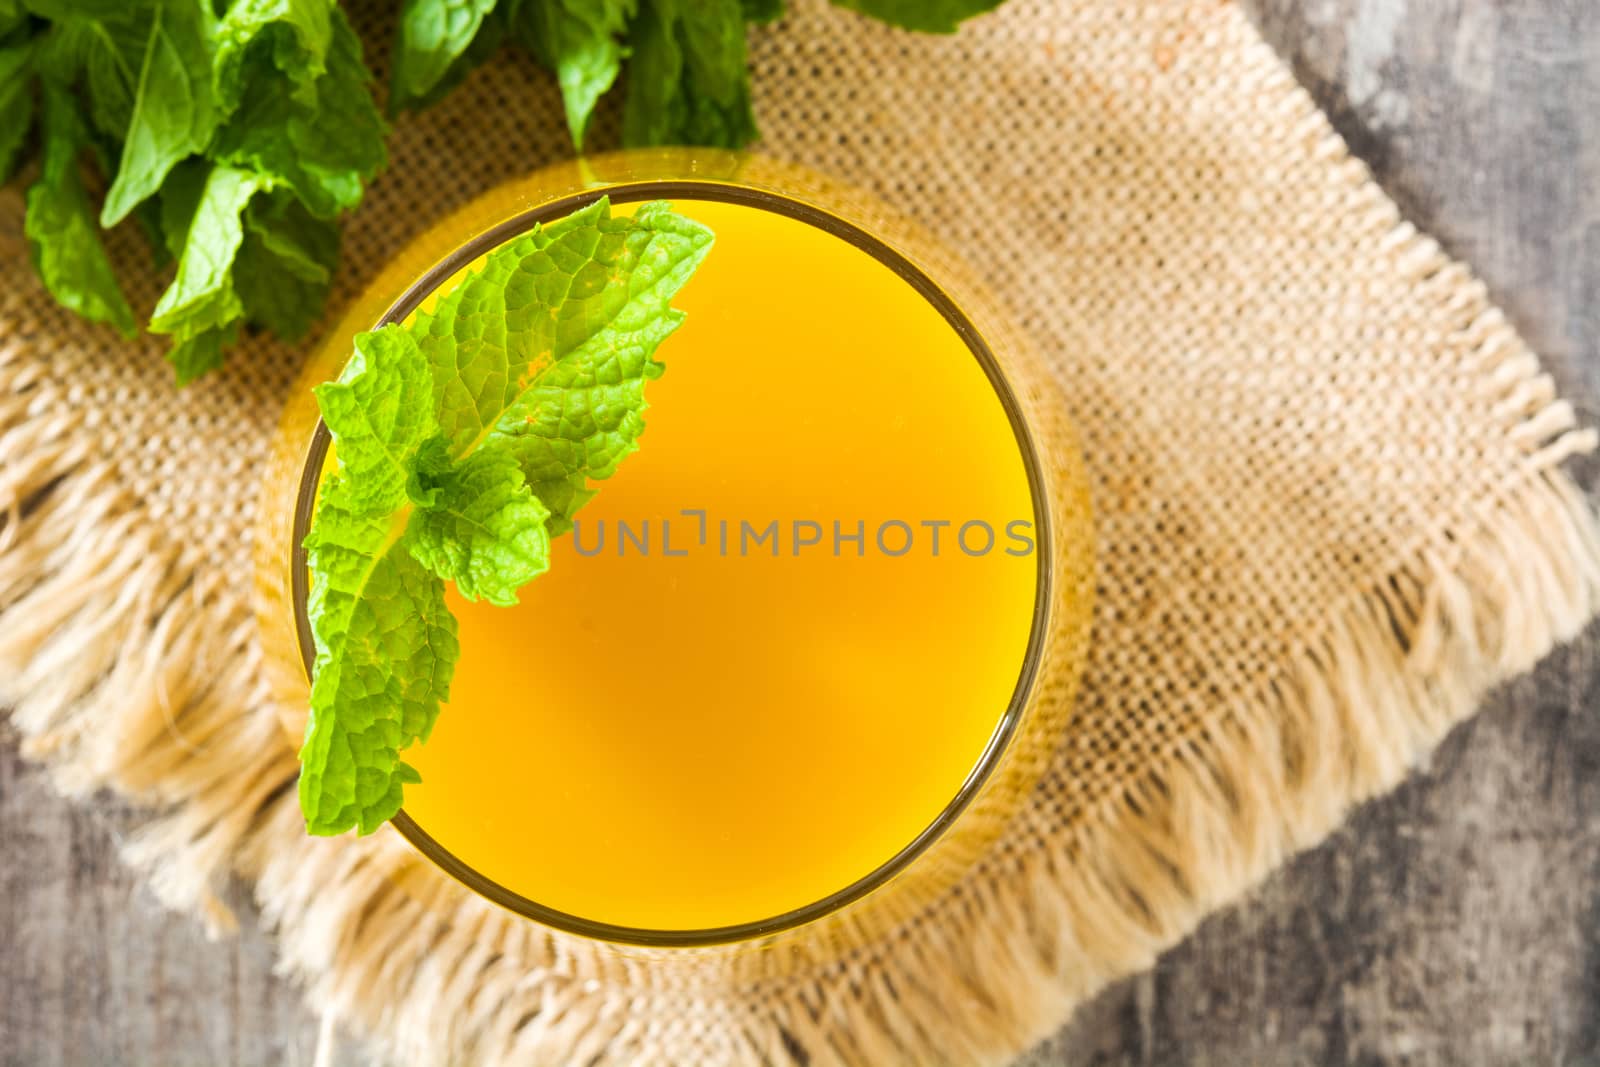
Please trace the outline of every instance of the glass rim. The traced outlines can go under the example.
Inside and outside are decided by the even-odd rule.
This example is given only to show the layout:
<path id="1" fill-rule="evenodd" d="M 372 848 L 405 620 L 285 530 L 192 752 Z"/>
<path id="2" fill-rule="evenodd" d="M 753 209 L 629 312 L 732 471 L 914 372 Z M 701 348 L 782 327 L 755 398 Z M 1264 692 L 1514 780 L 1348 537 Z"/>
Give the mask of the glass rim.
<path id="1" fill-rule="evenodd" d="M 815 227 L 866 252 L 908 284 L 942 315 L 978 362 L 1007 415 L 1024 464 L 1037 533 L 1035 597 L 1028 642 L 1012 696 L 983 749 L 955 795 L 922 831 L 876 868 L 828 896 L 768 918 L 707 928 L 657 929 L 606 923 L 543 905 L 495 881 L 449 851 L 402 808 L 389 822 L 426 858 L 475 893 L 511 911 L 555 929 L 601 941 L 648 947 L 707 947 L 763 938 L 819 920 L 868 895 L 907 869 L 947 833 L 988 782 L 1011 744 L 1033 693 L 1042 661 L 1053 595 L 1054 528 L 1039 451 L 1025 413 L 993 350 L 978 328 L 949 294 L 909 257 L 872 232 L 816 204 L 769 189 L 729 180 L 689 179 L 634 179 L 562 196 L 527 209 L 469 238 L 412 282 L 370 328 L 403 322 L 439 287 L 484 254 L 544 223 L 567 215 L 607 196 L 614 204 L 678 198 L 737 204 L 774 212 Z M 292 525 L 290 575 L 296 634 L 306 678 L 312 678 L 316 651 L 308 613 L 309 573 L 305 545 L 324 464 L 333 438 L 319 416 L 301 473 Z"/>

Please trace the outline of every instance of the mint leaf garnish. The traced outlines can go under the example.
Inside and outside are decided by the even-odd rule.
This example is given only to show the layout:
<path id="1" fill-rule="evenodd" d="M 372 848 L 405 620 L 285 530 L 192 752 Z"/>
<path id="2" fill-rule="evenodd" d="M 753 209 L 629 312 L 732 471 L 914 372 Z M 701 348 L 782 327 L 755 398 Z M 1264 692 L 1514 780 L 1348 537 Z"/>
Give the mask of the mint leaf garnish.
<path id="1" fill-rule="evenodd" d="M 517 603 L 516 590 L 549 568 L 549 509 L 531 493 L 515 456 L 496 442 L 487 442 L 456 465 L 432 478 L 430 503 L 413 518 L 411 549 L 413 556 L 436 577 L 454 582 L 458 591 L 470 601 L 481 597 L 500 607 Z"/>
<path id="2" fill-rule="evenodd" d="M 515 455 L 531 487 L 551 511 L 552 533 L 569 530 L 571 514 L 591 495 L 586 481 L 608 477 L 635 446 L 643 425 L 643 384 L 662 370 L 649 356 L 682 319 L 668 304 L 702 259 L 712 239 L 708 230 L 659 203 L 643 205 L 632 219 L 609 217 L 609 205 L 602 201 L 509 243 L 432 312 L 418 315 L 414 329 L 431 363 L 440 429 L 457 455 L 482 437 L 501 441 Z"/>
<path id="3" fill-rule="evenodd" d="M 300 802 L 311 833 L 333 835 L 354 827 L 367 834 L 400 810 L 403 784 L 421 780 L 415 771 L 399 759 L 400 750 L 428 736 L 445 696 L 459 651 L 454 620 L 443 602 L 443 584 L 414 559 L 391 514 L 364 511 L 352 498 L 352 481 L 338 474 L 321 489 L 314 526 L 306 542 L 312 579 L 308 603 L 316 649 L 307 737 L 301 752 Z"/>
<path id="4" fill-rule="evenodd" d="M 407 500 L 407 486 L 416 467 L 418 451 L 437 431 L 438 423 L 433 411 L 431 377 L 427 360 L 412 333 L 394 324 L 356 336 L 353 353 L 339 380 L 319 386 L 315 391 L 324 421 L 337 443 L 339 471 L 345 476 L 345 504 L 360 515 L 393 512 Z"/>
<path id="5" fill-rule="evenodd" d="M 404 785 L 419 780 L 399 754 L 431 731 L 458 656 L 454 623 L 443 603 L 444 582 L 452 581 L 463 597 L 513 605 L 519 588 L 548 569 L 550 538 L 570 528 L 572 514 L 637 446 L 643 427 L 644 383 L 662 373 L 654 352 L 684 317 L 669 304 L 711 248 L 711 232 L 660 203 L 642 205 L 633 217 L 612 217 L 608 201 L 601 201 L 496 248 L 427 314 L 356 337 L 352 357 L 338 380 L 317 388 L 317 399 L 335 443 L 336 470 L 323 487 L 306 544 L 311 581 L 307 608 L 316 645 L 309 732 L 302 753 L 301 802 L 311 833 L 369 832 L 400 810 Z"/>

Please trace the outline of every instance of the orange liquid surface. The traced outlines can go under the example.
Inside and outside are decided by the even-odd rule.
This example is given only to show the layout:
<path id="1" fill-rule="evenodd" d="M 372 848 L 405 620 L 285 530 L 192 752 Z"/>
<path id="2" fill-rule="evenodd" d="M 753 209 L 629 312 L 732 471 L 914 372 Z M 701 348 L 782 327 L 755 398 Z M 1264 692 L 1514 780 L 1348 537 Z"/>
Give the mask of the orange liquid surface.
<path id="1" fill-rule="evenodd" d="M 699 929 L 764 919 L 816 901 L 871 873 L 934 821 L 973 771 L 1013 697 L 1030 632 L 1039 559 L 1004 534 L 1009 521 L 1034 521 L 1025 467 L 1008 417 L 978 361 L 931 304 L 869 254 L 797 220 L 753 208 L 683 199 L 675 207 L 715 229 L 718 243 L 676 302 L 688 319 L 658 352 L 667 372 L 651 385 L 642 446 L 579 514 L 579 529 L 556 540 L 551 568 L 508 610 L 451 597 L 463 648 L 450 699 L 429 741 L 406 752 L 424 782 L 407 790 L 406 811 L 464 862 L 527 899 L 598 922 L 658 929 Z M 957 547 L 956 525 L 981 519 L 996 531 L 993 550 L 971 557 Z M 887 519 L 910 524 L 914 546 L 898 559 L 881 552 L 874 535 Z M 780 555 L 764 543 L 740 555 L 740 520 L 759 530 L 780 521 Z M 793 552 L 793 521 L 819 522 L 822 543 Z M 618 523 L 649 528 L 649 554 L 618 542 Z M 865 522 L 865 556 L 849 541 L 834 555 L 833 520 L 848 534 Z M 950 520 L 935 557 L 925 520 Z M 681 509 L 706 509 L 706 545 L 699 544 L 699 520 Z M 719 519 L 730 521 L 728 554 L 719 553 Z M 906 535 L 896 527 L 884 536 L 898 550 Z M 663 555 L 664 521 L 675 553 Z"/>

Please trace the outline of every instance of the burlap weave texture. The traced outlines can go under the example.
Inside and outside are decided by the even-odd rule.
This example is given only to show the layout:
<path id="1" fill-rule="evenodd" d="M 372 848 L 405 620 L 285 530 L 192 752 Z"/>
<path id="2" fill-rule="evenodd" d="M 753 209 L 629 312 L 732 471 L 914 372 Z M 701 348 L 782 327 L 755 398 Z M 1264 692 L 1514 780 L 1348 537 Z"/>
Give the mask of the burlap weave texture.
<path id="1" fill-rule="evenodd" d="M 391 839 L 309 841 L 293 804 L 294 756 L 264 695 L 249 609 L 250 529 L 260 466 L 299 352 L 254 340 L 220 374 L 177 394 L 156 345 L 126 344 L 55 309 L 27 270 L 14 194 L 0 212 L 7 251 L 0 324 L 0 700 L 68 791 L 112 786 L 163 809 L 130 850 L 165 898 L 227 926 L 211 889 L 231 872 L 250 881 L 319 1006 L 376 1035 L 406 1063 L 873 1063 L 1001 1061 L 1047 1031 L 1104 982 L 1139 966 L 1294 850 L 1320 840 L 1355 801 L 1392 786 L 1490 684 L 1525 667 L 1589 618 L 1600 601 L 1600 554 L 1589 509 L 1557 465 L 1594 443 L 1472 276 L 1404 222 L 1234 4 L 1180 0 L 1015 0 L 948 40 L 902 35 L 813 1 L 752 41 L 765 152 L 834 174 L 892 201 L 966 256 L 1059 369 L 1093 481 L 1099 540 L 1098 615 L 1084 696 L 1052 770 L 1012 832 L 963 885 L 912 925 L 847 959 L 780 981 L 746 982 L 715 966 L 667 973 L 540 932 L 466 896 Z M 392 165 L 347 231 L 341 292 L 346 297 L 418 230 L 480 191 L 568 152 L 558 98 L 526 61 L 502 58 L 394 136 Z M 134 299 L 148 309 L 160 284 L 151 276 Z"/>

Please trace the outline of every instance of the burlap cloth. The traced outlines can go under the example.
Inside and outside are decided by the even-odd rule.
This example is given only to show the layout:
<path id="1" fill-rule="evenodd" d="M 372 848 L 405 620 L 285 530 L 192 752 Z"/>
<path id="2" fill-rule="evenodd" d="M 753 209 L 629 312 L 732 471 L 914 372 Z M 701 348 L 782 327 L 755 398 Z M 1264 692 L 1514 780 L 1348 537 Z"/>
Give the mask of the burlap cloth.
<path id="1" fill-rule="evenodd" d="M 551 935 L 471 899 L 384 834 L 362 840 L 305 838 L 292 789 L 296 761 L 264 695 L 249 605 L 251 516 L 268 439 L 301 353 L 269 342 L 248 343 L 223 372 L 177 394 L 156 345 L 127 344 L 56 309 L 25 267 L 17 196 L 6 193 L 0 356 L 0 699 L 65 791 L 113 787 L 160 809 L 128 849 L 162 897 L 225 930 L 230 919 L 212 892 L 231 873 L 250 883 L 317 1007 L 375 1035 L 406 1063 L 998 1062 L 1047 1032 L 1106 981 L 1141 966 L 1290 853 L 1322 838 L 1354 802 L 1392 786 L 1492 682 L 1522 669 L 1589 618 L 1600 598 L 1600 550 L 1587 506 L 1557 464 L 1594 443 L 1470 273 L 1404 221 L 1235 6 L 1210 0 L 1016 0 L 949 40 L 902 35 L 811 1 L 752 45 L 766 148 L 887 196 L 967 255 L 1056 362 L 1084 440 L 1099 520 L 1098 616 L 1085 693 L 1051 770 L 1026 813 L 966 882 L 900 931 L 847 957 L 780 980 L 746 981 L 717 966 L 662 969 Z M 393 164 L 347 232 L 341 293 L 347 296 L 418 229 L 492 184 L 568 153 L 553 86 L 524 61 L 504 59 L 395 135 Z M 134 296 L 149 307 L 160 283 L 151 276 Z"/>

